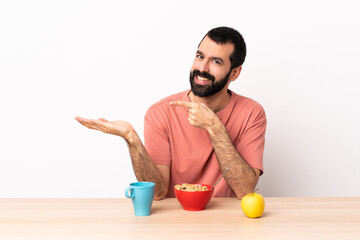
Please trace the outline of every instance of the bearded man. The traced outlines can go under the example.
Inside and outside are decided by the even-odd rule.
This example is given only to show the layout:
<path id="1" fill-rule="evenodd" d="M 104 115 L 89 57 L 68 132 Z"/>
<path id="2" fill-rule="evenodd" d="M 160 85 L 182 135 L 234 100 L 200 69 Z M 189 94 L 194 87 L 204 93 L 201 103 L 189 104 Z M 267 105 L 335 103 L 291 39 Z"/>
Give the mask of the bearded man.
<path id="1" fill-rule="evenodd" d="M 128 145 L 135 175 L 139 181 L 149 181 L 155 183 L 155 201 L 168 197 L 174 197 L 173 185 L 185 183 L 203 183 L 211 185 L 217 181 L 225 170 L 229 168 L 225 176 L 217 185 L 214 191 L 213 197 L 236 197 L 240 199 L 245 195 L 253 191 L 263 170 L 263 159 L 266 125 L 266 118 L 264 110 L 260 104 L 253 100 L 235 93 L 229 89 L 229 84 L 237 79 L 241 71 L 246 54 L 246 45 L 241 34 L 233 28 L 225 27 L 218 27 L 209 31 L 199 44 L 190 73 L 190 83 L 191 89 L 169 96 L 154 104 L 149 108 L 145 116 L 144 131 L 144 145 L 132 126 L 127 121 L 108 121 L 102 118 L 97 120 L 75 117 L 79 122 L 86 127 L 122 137 Z"/>

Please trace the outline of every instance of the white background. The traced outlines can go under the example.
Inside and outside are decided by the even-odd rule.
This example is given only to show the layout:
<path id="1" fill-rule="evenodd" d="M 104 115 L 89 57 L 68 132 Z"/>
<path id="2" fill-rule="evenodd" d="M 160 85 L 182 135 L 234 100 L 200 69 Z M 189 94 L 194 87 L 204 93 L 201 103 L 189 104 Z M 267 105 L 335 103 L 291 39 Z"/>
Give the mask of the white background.
<path id="1" fill-rule="evenodd" d="M 210 28 L 224 25 L 236 28 L 243 34 L 248 46 L 248 55 L 239 78 L 229 86 L 231 90 L 259 101 L 267 111 L 268 123 L 264 160 L 265 172 L 258 185 L 263 196 L 360 196 L 359 178 L 360 158 L 359 93 L 360 19 L 358 1 L 164 1 L 86 1 L 72 0 L 68 1 L 0 1 L 0 10 L 0 197 L 124 197 L 124 189 L 135 180 L 126 143 L 117 137 L 86 129 L 74 120 L 75 115 L 91 118 L 105 117 L 110 120 L 121 119 L 129 121 L 142 137 L 143 133 L 143 116 L 150 105 L 162 98 L 189 88 L 188 75 L 198 43 Z"/>

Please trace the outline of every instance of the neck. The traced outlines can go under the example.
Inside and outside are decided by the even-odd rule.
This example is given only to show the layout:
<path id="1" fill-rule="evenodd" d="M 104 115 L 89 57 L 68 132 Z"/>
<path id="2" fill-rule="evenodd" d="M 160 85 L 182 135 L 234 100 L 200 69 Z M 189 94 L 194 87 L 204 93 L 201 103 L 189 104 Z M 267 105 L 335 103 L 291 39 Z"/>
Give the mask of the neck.
<path id="1" fill-rule="evenodd" d="M 205 97 L 199 97 L 194 95 L 192 91 L 189 92 L 188 96 L 191 102 L 199 103 L 203 103 L 204 104 L 208 107 L 215 113 L 219 112 L 220 111 L 225 108 L 228 103 L 229 103 L 231 96 L 230 92 L 226 89 L 224 87 L 224 89 L 213 95 Z"/>

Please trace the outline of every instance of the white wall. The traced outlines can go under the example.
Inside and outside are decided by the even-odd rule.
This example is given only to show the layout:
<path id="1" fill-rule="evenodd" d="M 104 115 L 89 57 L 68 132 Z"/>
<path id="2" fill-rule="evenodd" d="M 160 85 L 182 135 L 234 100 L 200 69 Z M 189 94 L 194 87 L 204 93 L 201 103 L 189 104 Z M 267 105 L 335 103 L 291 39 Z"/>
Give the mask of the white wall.
<path id="1" fill-rule="evenodd" d="M 0 197 L 122 197 L 127 184 L 135 180 L 126 144 L 122 139 L 84 128 L 74 120 L 75 116 L 129 120 L 142 137 L 143 131 L 143 115 L 150 104 L 166 96 L 189 88 L 188 75 L 197 46 L 204 34 L 211 28 L 224 25 L 236 28 L 243 34 L 248 46 L 248 55 L 239 79 L 230 86 L 232 90 L 259 101 L 267 111 L 268 123 L 264 161 L 265 172 L 259 183 L 259 192 L 266 196 L 360 196 L 359 182 L 360 154 L 359 137 L 360 97 L 359 92 L 360 20 L 357 1 L 168 1 L 86 1 L 73 0 L 69 1 L 0 1 L 0 147 Z"/>

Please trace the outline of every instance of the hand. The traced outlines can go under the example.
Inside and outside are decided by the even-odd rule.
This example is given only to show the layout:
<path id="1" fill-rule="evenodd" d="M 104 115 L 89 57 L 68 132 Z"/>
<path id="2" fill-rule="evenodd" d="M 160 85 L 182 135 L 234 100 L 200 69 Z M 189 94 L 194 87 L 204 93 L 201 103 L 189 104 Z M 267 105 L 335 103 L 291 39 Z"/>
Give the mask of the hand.
<path id="1" fill-rule="evenodd" d="M 81 124 L 86 127 L 90 129 L 98 130 L 102 132 L 115 135 L 128 139 L 130 134 L 132 133 L 134 129 L 132 127 L 128 122 L 120 120 L 116 121 L 109 121 L 103 118 L 99 118 L 98 120 L 91 119 L 87 119 L 80 117 L 75 117 L 76 120 Z"/>
<path id="2" fill-rule="evenodd" d="M 182 101 L 172 101 L 169 105 L 175 106 L 179 106 L 186 107 L 188 112 L 188 119 L 189 123 L 195 127 L 197 127 L 203 129 L 208 130 L 221 120 L 219 120 L 219 119 L 213 111 L 204 104 L 202 103 L 197 103 Z"/>

